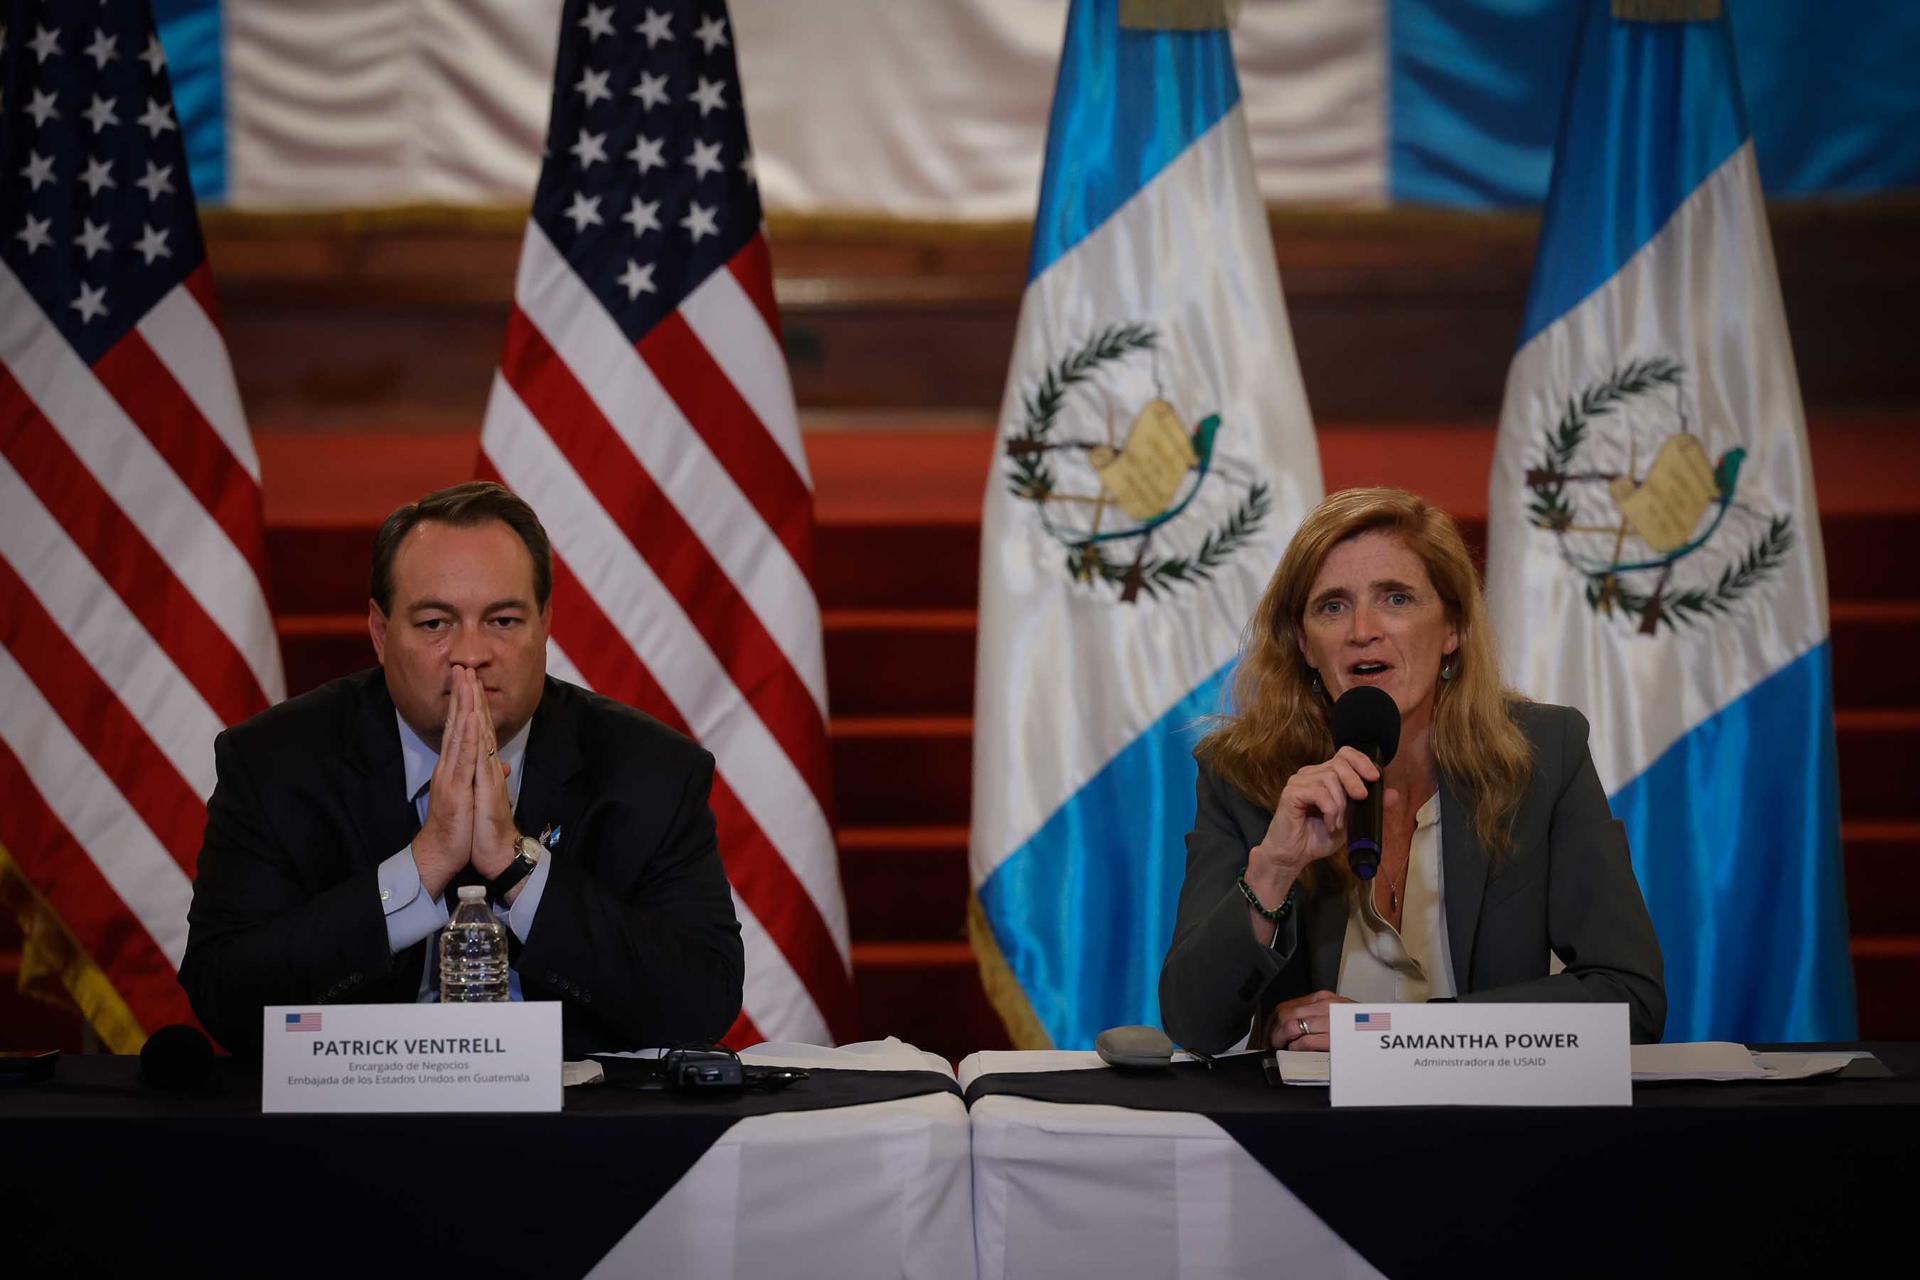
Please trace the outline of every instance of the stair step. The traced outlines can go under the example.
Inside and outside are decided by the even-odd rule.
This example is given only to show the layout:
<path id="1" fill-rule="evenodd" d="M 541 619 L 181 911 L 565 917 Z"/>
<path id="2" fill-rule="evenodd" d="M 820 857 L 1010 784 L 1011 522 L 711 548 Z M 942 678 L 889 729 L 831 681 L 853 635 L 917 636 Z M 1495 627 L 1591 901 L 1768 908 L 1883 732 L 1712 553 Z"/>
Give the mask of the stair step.
<path id="1" fill-rule="evenodd" d="M 951 941 L 964 937 L 968 879 L 968 830 L 965 826 L 844 828 L 838 833 L 839 860 L 842 882 L 849 908 L 852 936 L 856 942 L 895 940 Z"/>
<path id="2" fill-rule="evenodd" d="M 1920 760 L 1920 709 L 1845 710 L 1836 714 L 1842 814 L 1853 820 L 1920 820 L 1920 789 L 1916 788 L 1911 772 L 1913 763 Z"/>
<path id="3" fill-rule="evenodd" d="M 1854 937 L 1851 948 L 1855 975 L 1860 1034 L 1865 1041 L 1920 1041 L 1920 1001 L 1915 1001 L 1914 992 L 1920 989 L 1920 936 Z"/>
<path id="4" fill-rule="evenodd" d="M 1920 822 L 1877 822 L 1848 820 L 1842 826 L 1850 932 L 1860 936 L 1877 935 L 1920 934 Z"/>
<path id="5" fill-rule="evenodd" d="M 874 609 L 895 608 L 972 609 L 978 596 L 980 526 L 977 513 L 968 518 L 919 521 L 820 521 L 815 534 L 815 585 L 822 609 Z"/>
<path id="6" fill-rule="evenodd" d="M 824 611 L 823 620 L 830 704 L 836 715 L 889 713 L 966 715 L 972 713 L 977 615 L 972 609 L 844 609 Z"/>
<path id="7" fill-rule="evenodd" d="M 837 812 L 843 824 L 898 826 L 918 824 L 957 826 L 970 821 L 972 721 L 969 716 L 836 716 L 830 724 Z"/>
<path id="8" fill-rule="evenodd" d="M 1920 664 L 1911 660 L 1920 643 L 1920 601 L 1843 600 L 1830 605 L 1833 682 L 1837 708 L 1920 707 Z"/>
<path id="9" fill-rule="evenodd" d="M 1005 1029 L 987 1000 L 969 944 L 956 942 L 854 944 L 853 969 L 860 1009 L 861 1037 L 880 1038 L 891 1035 L 955 1062 L 976 1050 L 1010 1048 Z"/>

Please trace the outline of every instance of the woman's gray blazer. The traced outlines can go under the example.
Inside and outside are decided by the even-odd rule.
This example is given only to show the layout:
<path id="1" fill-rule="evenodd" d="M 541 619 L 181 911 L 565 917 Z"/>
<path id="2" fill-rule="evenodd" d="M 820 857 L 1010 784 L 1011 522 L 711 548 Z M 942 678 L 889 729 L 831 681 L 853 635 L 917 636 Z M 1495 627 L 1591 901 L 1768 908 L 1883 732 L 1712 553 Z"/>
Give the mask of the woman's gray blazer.
<path id="1" fill-rule="evenodd" d="M 1455 985 L 1460 1001 L 1625 1002 L 1635 1043 L 1660 1040 L 1666 1011 L 1661 950 L 1632 868 L 1622 824 L 1612 816 L 1589 752 L 1587 720 L 1572 708 L 1520 702 L 1513 711 L 1533 750 L 1533 776 L 1516 817 L 1514 849 L 1497 860 L 1490 859 L 1475 830 L 1469 801 L 1442 776 L 1439 784 L 1445 907 Z M 1339 888 L 1301 895 L 1268 948 L 1255 941 L 1246 902 L 1235 885 L 1273 816 L 1202 765 L 1195 828 L 1187 837 L 1188 857 L 1173 939 L 1159 981 L 1164 1028 L 1178 1045 L 1214 1053 L 1235 1044 L 1280 1001 L 1336 986 L 1347 922 L 1347 902 Z M 1550 952 L 1559 954 L 1566 970 L 1549 976 Z"/>

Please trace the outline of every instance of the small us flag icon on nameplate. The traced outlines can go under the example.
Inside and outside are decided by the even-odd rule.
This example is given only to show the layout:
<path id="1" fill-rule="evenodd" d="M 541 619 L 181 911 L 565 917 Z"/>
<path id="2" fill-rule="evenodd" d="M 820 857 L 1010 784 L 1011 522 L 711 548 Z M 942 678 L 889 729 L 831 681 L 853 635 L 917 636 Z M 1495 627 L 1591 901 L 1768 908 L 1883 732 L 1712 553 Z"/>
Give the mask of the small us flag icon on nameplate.
<path id="1" fill-rule="evenodd" d="M 304 1013 L 290 1013 L 285 1016 L 285 1030 L 289 1032 L 319 1032 L 322 1028 L 322 1015 L 318 1012 L 306 1012 Z"/>
<path id="2" fill-rule="evenodd" d="M 1391 1030 L 1391 1013 L 1359 1013 L 1354 1015 L 1354 1028 L 1375 1031 L 1386 1031 Z"/>

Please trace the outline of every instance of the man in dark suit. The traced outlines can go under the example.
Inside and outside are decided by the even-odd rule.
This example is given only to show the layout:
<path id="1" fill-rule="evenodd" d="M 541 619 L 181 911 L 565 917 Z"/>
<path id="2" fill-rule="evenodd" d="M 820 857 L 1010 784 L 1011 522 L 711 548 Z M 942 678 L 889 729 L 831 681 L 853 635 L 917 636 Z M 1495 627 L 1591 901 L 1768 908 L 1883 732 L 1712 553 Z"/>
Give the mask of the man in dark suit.
<path id="1" fill-rule="evenodd" d="M 459 884 L 483 883 L 508 935 L 515 996 L 562 1001 L 565 1052 L 572 1058 L 590 1052 L 713 1040 L 724 1034 L 741 1008 L 744 955 L 708 804 L 714 761 L 701 747 L 639 712 L 544 675 L 553 566 L 546 536 L 531 508 L 499 485 L 470 482 L 396 510 L 375 539 L 368 626 L 380 665 L 281 704 L 222 734 L 180 979 L 203 1025 L 235 1054 L 258 1054 L 265 1005 L 431 1000 L 438 968 L 432 947 Z"/>

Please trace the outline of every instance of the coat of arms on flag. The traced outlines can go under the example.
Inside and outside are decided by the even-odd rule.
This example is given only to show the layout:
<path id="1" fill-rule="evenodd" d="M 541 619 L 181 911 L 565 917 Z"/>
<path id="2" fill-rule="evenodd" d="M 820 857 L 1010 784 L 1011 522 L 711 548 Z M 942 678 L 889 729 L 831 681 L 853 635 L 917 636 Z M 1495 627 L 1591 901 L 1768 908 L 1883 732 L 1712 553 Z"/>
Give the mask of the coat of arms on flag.
<path id="1" fill-rule="evenodd" d="M 1168 389 L 1175 372 L 1161 358 L 1165 344 L 1155 325 L 1135 322 L 1105 326 L 1047 366 L 1020 401 L 1020 421 L 1009 425 L 1004 449 L 1009 492 L 1036 507 L 1041 526 L 1065 551 L 1064 570 L 1071 580 L 1111 589 L 1125 603 L 1205 582 L 1257 534 L 1271 510 L 1270 488 L 1234 450 L 1216 411 L 1189 422 L 1177 407 L 1182 393 Z"/>
<path id="2" fill-rule="evenodd" d="M 1793 517 L 1738 487 L 1747 450 L 1738 424 L 1702 420 L 1693 408 L 1686 366 L 1669 356 L 1652 356 L 1628 361 L 1561 397 L 1562 407 L 1552 423 L 1540 431 L 1535 463 L 1526 470 L 1524 499 L 1530 521 L 1555 540 L 1560 558 L 1582 581 L 1585 602 L 1598 613 L 1626 618 L 1641 634 L 1652 635 L 1659 627 L 1694 626 L 1727 614 L 1777 572 L 1794 545 Z"/>

